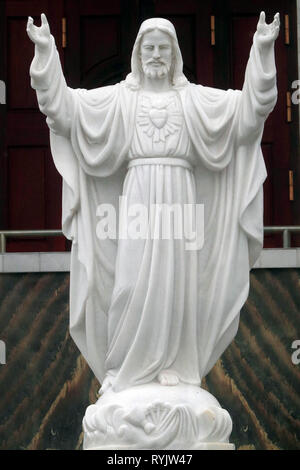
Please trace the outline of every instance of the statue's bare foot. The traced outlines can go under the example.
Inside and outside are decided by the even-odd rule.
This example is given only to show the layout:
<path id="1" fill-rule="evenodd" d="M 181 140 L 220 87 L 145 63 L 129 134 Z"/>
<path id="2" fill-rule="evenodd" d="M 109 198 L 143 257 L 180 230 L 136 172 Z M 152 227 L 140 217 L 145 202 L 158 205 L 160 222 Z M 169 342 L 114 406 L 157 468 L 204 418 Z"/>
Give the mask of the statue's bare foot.
<path id="1" fill-rule="evenodd" d="M 159 381 L 161 385 L 168 386 L 173 386 L 178 384 L 179 383 L 179 379 L 177 375 L 174 371 L 167 369 L 163 370 L 158 374 L 158 381 Z"/>
<path id="2" fill-rule="evenodd" d="M 112 381 L 110 377 L 108 376 L 104 378 L 102 385 L 99 391 L 99 395 L 101 396 L 107 391 L 111 388 L 112 384 Z"/>

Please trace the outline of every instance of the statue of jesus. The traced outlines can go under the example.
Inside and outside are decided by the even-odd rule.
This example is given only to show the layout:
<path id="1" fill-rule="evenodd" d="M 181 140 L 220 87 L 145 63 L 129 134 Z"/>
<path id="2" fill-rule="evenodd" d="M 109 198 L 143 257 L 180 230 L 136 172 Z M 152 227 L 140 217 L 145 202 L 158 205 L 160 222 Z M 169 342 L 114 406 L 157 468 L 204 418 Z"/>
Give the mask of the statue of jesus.
<path id="1" fill-rule="evenodd" d="M 130 74 L 120 83 L 91 90 L 69 88 L 64 79 L 57 50 L 45 14 L 41 16 L 42 26 L 37 27 L 29 16 L 27 27 L 28 35 L 35 45 L 35 54 L 30 70 L 32 87 L 36 90 L 40 110 L 47 116 L 52 153 L 56 167 L 63 178 L 63 232 L 72 242 L 70 298 L 70 332 L 78 347 L 101 384 L 102 397 L 147 384 L 174 390 L 182 385 L 200 388 L 202 378 L 207 374 L 233 339 L 238 328 L 240 310 L 247 298 L 249 287 L 249 271 L 259 256 L 263 240 L 263 195 L 262 188 L 266 173 L 260 145 L 265 120 L 275 105 L 277 96 L 274 44 L 279 32 L 279 13 L 269 25 L 262 11 L 255 32 L 242 90 L 220 90 L 190 83 L 183 74 L 183 64 L 174 26 L 164 18 L 151 18 L 142 23 L 133 48 Z M 170 223 L 170 237 L 98 237 L 99 206 L 110 203 L 118 212 L 118 224 L 122 227 L 133 221 L 134 217 L 127 209 L 135 205 L 151 208 L 147 236 L 153 228 L 159 233 L 164 222 L 161 205 L 204 206 L 204 242 L 201 249 L 187 249 L 185 237 L 176 237 L 175 224 Z M 191 212 L 185 221 L 190 226 L 193 222 Z M 127 202 L 119 207 L 120 195 Z"/>

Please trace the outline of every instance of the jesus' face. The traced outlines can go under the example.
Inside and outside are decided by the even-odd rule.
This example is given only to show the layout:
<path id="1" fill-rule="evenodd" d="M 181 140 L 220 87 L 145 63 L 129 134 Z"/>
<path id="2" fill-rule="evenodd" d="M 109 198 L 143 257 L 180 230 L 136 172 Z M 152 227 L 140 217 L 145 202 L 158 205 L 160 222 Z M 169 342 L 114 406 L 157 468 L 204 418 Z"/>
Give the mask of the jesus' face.
<path id="1" fill-rule="evenodd" d="M 169 73 L 172 61 L 172 43 L 169 35 L 157 29 L 144 34 L 141 43 L 140 55 L 143 71 L 148 78 L 158 79 L 165 77 Z"/>

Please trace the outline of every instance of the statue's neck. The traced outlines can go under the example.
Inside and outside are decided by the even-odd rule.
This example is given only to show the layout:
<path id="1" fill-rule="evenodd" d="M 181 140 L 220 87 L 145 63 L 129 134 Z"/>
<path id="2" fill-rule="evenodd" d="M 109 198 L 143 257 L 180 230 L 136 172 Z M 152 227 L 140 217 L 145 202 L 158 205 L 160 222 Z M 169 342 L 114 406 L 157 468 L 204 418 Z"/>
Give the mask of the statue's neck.
<path id="1" fill-rule="evenodd" d="M 152 78 L 145 76 L 144 77 L 143 83 L 142 85 L 142 89 L 149 92 L 160 93 L 170 91 L 172 88 L 170 81 L 169 76 L 167 76 L 160 78 Z"/>

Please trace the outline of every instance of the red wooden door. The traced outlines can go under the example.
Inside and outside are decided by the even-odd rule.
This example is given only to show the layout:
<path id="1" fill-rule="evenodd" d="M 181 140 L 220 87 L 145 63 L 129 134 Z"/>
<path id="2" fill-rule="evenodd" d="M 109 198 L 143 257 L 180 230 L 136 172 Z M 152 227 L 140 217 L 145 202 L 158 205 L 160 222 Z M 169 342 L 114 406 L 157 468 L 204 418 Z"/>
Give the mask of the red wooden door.
<path id="1" fill-rule="evenodd" d="M 65 10 L 67 22 L 67 46 L 65 50 L 65 74 L 69 86 L 90 89 L 116 83 L 124 79 L 126 75 L 130 70 L 130 63 L 131 51 L 138 26 L 138 13 L 137 2 L 133 0 L 112 0 L 108 2 L 101 2 L 93 0 L 79 0 L 75 2 L 71 0 L 65 0 Z"/>
<path id="2" fill-rule="evenodd" d="M 26 34 L 26 26 L 28 15 L 32 16 L 37 24 L 40 24 L 40 13 L 45 12 L 49 19 L 52 32 L 56 38 L 60 38 L 60 28 L 62 1 L 53 2 L 45 0 L 39 2 L 33 1 L 16 2 L 8 0 L 6 4 L 6 74 L 5 81 L 7 86 L 6 129 L 5 148 L 2 157 L 2 167 L 5 174 L 5 190 L 2 205 L 3 211 L 1 224 L 4 229 L 14 230 L 57 229 L 61 224 L 61 179 L 54 166 L 49 148 L 49 136 L 45 118 L 38 109 L 35 93 L 30 86 L 29 69 L 35 48 Z M 59 251 L 65 249 L 66 242 L 64 237 L 48 238 L 40 239 L 7 239 L 7 251 Z"/>
<path id="3" fill-rule="evenodd" d="M 38 22 L 41 12 L 46 12 L 62 60 L 67 83 L 72 87 L 92 88 L 116 83 L 124 78 L 129 71 L 131 50 L 141 21 L 152 16 L 168 17 L 175 25 L 184 60 L 184 72 L 192 82 L 220 88 L 241 88 L 252 39 L 260 11 L 265 8 L 269 22 L 277 10 L 283 22 L 284 15 L 288 13 L 290 21 L 290 45 L 285 45 L 283 24 L 276 48 L 279 98 L 275 110 L 266 123 L 262 146 L 269 175 L 265 185 L 265 225 L 300 224 L 300 210 L 297 192 L 299 186 L 299 175 L 298 110 L 296 106 L 292 109 L 292 122 L 286 122 L 286 93 L 297 76 L 296 63 L 296 29 L 295 0 L 257 0 L 241 2 L 234 0 L 213 0 L 205 2 L 194 0 L 112 0 L 106 3 L 95 0 L 18 1 L 6 0 L 6 49 L 5 80 L 7 85 L 6 130 L 5 143 L 0 145 L 3 195 L 0 211 L 1 227 L 5 229 L 58 229 L 61 225 L 61 180 L 53 164 L 49 148 L 49 136 L 45 118 L 38 109 L 35 94 L 30 85 L 28 72 L 34 49 L 26 34 L 26 22 L 29 14 Z M 8 251 L 66 250 L 65 238 L 48 239 L 40 240 L 11 240 L 8 244 Z M 295 188 L 294 201 L 290 201 L 288 172 L 294 170 Z M 66 48 L 62 49 L 62 17 L 66 17 L 67 37 Z M 215 16 L 215 46 L 211 42 L 211 16 Z M 281 238 L 268 237 L 266 246 L 281 245 Z"/>

